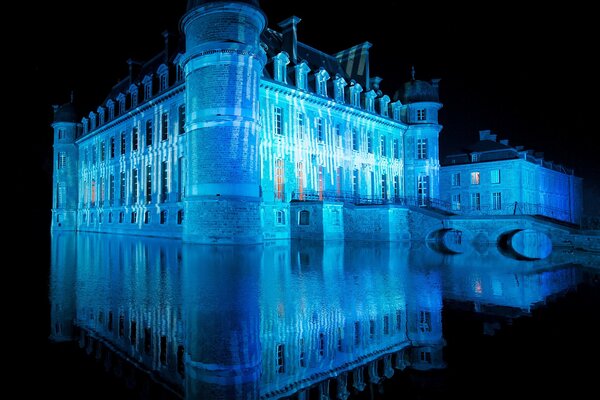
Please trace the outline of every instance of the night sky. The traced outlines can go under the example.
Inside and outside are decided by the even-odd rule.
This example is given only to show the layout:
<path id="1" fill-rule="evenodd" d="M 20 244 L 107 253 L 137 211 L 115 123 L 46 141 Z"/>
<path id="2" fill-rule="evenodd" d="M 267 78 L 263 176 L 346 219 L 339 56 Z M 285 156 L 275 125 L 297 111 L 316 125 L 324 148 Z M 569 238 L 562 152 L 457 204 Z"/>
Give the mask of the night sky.
<path id="1" fill-rule="evenodd" d="M 365 41 L 371 42 L 371 75 L 383 77 L 382 90 L 391 97 L 401 84 L 410 78 L 411 65 L 415 66 L 417 79 L 441 78 L 440 96 L 444 106 L 440 114 L 440 122 L 445 126 L 440 136 L 442 155 L 476 140 L 480 129 L 491 129 L 512 144 L 545 152 L 545 158 L 576 169 L 577 175 L 587 178 L 588 184 L 600 177 L 600 168 L 594 144 L 596 127 L 595 114 L 590 98 L 596 85 L 595 45 L 592 41 L 592 12 L 582 7 L 546 4 L 543 8 L 533 10 L 498 2 L 466 7 L 448 2 L 441 8 L 427 2 L 394 2 L 370 0 L 360 10 L 348 6 L 346 1 L 303 1 L 262 0 L 261 4 L 267 15 L 269 27 L 277 28 L 276 23 L 292 15 L 302 18 L 298 34 L 299 40 L 323 51 L 333 53 Z M 99 2 L 77 2 L 59 1 L 45 2 L 27 11 L 27 22 L 34 28 L 19 33 L 17 37 L 27 44 L 23 64 L 30 88 L 25 93 L 35 93 L 28 121 L 34 125 L 27 128 L 38 137 L 33 145 L 34 175 L 46 189 L 43 203 L 36 202 L 40 214 L 49 220 L 52 134 L 50 126 L 52 115 L 51 105 L 67 102 L 73 89 L 78 109 L 84 114 L 96 109 L 113 85 L 127 74 L 127 58 L 145 60 L 163 48 L 162 31 L 179 32 L 178 22 L 185 9 L 185 0 L 156 2 L 106 0 Z"/>

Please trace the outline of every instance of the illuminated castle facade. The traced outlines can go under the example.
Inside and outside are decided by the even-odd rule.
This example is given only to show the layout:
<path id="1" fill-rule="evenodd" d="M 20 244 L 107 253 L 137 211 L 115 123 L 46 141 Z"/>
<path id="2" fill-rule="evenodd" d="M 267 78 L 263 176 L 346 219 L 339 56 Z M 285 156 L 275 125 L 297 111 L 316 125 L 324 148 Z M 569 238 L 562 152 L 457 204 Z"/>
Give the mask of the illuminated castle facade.
<path id="1" fill-rule="evenodd" d="M 280 23 L 281 32 L 265 29 L 266 19 L 256 1 L 190 1 L 180 24 L 185 35 L 185 51 L 179 52 L 165 33 L 165 50 L 144 65 L 130 61 L 130 75 L 115 86 L 101 106 L 79 121 L 71 102 L 55 109 L 53 128 L 55 157 L 52 229 L 135 234 L 181 238 L 185 241 L 204 243 L 257 243 L 265 239 L 292 238 L 301 235 L 335 239 L 347 237 L 364 214 L 352 212 L 357 204 L 388 204 L 383 218 L 403 219 L 407 214 L 388 205 L 396 203 L 420 205 L 439 198 L 438 113 L 439 108 L 438 80 L 427 82 L 414 79 L 403 85 L 394 102 L 380 90 L 381 78 L 369 76 L 369 42 L 331 56 L 297 41 L 296 29 L 300 19 L 294 16 Z"/>

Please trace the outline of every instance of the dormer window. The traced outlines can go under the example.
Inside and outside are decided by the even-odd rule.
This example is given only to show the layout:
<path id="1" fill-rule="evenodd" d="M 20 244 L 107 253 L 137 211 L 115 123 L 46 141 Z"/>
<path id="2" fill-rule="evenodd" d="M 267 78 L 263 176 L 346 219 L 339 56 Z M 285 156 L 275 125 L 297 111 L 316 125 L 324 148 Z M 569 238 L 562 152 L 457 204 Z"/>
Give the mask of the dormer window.
<path id="1" fill-rule="evenodd" d="M 327 81 L 328 81 L 330 77 L 328 73 L 325 69 L 321 68 L 316 74 L 315 72 L 316 84 L 316 90 L 317 94 L 322 96 L 327 97 Z"/>
<path id="2" fill-rule="evenodd" d="M 355 82 L 350 86 L 350 99 L 351 105 L 355 107 L 360 108 L 360 94 L 361 94 L 363 90 L 361 85 Z"/>
<path id="3" fill-rule="evenodd" d="M 84 134 L 88 132 L 89 130 L 89 120 L 87 118 L 83 118 L 82 121 L 83 128 L 83 132 Z"/>
<path id="4" fill-rule="evenodd" d="M 386 117 L 388 117 L 388 107 L 390 100 L 389 96 L 385 95 L 383 97 L 379 98 L 379 107 L 380 115 Z"/>
<path id="5" fill-rule="evenodd" d="M 345 80 L 340 76 L 336 74 L 336 77 L 334 81 L 334 97 L 336 101 L 340 103 L 344 103 L 345 93 L 344 94 L 344 89 L 347 84 Z"/>
<path id="6" fill-rule="evenodd" d="M 138 95 L 138 87 L 135 85 L 131 85 L 129 89 L 130 94 L 131 98 L 131 107 L 137 107 L 139 98 Z"/>
<path id="7" fill-rule="evenodd" d="M 290 63 L 288 54 L 286 52 L 282 52 L 273 58 L 274 66 L 274 76 L 275 80 L 283 83 L 287 83 L 287 65 Z"/>
<path id="8" fill-rule="evenodd" d="M 108 113 L 108 119 L 109 121 L 114 119 L 115 117 L 115 110 L 114 106 L 115 106 L 114 102 L 111 100 L 110 99 L 107 103 Z"/>
<path id="9" fill-rule="evenodd" d="M 471 153 L 471 162 L 478 162 L 479 160 L 479 153 Z"/>
<path id="10" fill-rule="evenodd" d="M 397 121 L 400 121 L 401 117 L 401 109 L 402 105 L 400 101 L 395 101 L 397 102 L 392 103 L 392 107 L 393 119 Z"/>
<path id="11" fill-rule="evenodd" d="M 98 126 L 100 126 L 104 124 L 105 122 L 105 111 L 103 107 L 99 107 L 97 111 L 98 113 L 99 119 Z"/>
<path id="12" fill-rule="evenodd" d="M 167 89 L 168 87 L 168 67 L 164 64 L 162 64 L 157 71 L 159 76 L 159 89 L 161 92 Z"/>
<path id="13" fill-rule="evenodd" d="M 182 82 L 184 78 L 184 71 L 183 67 L 179 64 L 177 64 L 176 71 L 176 75 L 177 82 Z"/>
<path id="14" fill-rule="evenodd" d="M 119 115 L 123 115 L 125 113 L 126 107 L 126 98 L 124 94 L 122 93 L 120 93 L 117 97 L 116 99 L 118 103 L 118 105 Z"/>
<path id="15" fill-rule="evenodd" d="M 426 110 L 424 109 L 418 109 L 417 112 L 417 121 L 425 121 L 426 119 Z"/>
<path id="16" fill-rule="evenodd" d="M 65 130 L 63 129 L 59 129 L 58 132 L 58 139 L 61 140 L 65 138 Z"/>
<path id="17" fill-rule="evenodd" d="M 302 61 L 300 64 L 295 67 L 296 71 L 296 84 L 297 88 L 304 91 L 308 90 L 307 79 L 307 75 L 310 70 L 310 69 L 305 61 Z"/>
<path id="18" fill-rule="evenodd" d="M 142 83 L 144 87 L 144 99 L 145 101 L 150 99 L 152 95 L 152 80 L 151 76 L 147 75 L 143 80 Z"/>
<path id="19" fill-rule="evenodd" d="M 374 108 L 375 100 L 377 93 L 373 90 L 371 90 L 365 94 L 365 107 L 368 112 L 375 112 L 375 106 Z"/>
<path id="20" fill-rule="evenodd" d="M 95 129 L 97 125 L 96 124 L 96 114 L 93 112 L 92 111 L 89 115 L 90 123 L 90 130 L 94 130 Z"/>

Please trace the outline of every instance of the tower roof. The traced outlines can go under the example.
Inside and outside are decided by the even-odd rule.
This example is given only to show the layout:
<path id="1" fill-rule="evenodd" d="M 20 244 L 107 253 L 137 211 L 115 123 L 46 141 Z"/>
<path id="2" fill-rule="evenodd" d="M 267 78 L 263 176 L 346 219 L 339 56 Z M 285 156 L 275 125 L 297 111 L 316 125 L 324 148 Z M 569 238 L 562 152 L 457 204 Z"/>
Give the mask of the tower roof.
<path id="1" fill-rule="evenodd" d="M 407 104 L 419 102 L 439 102 L 439 92 L 436 84 L 414 79 L 405 83 L 399 92 L 399 98 L 403 104 Z"/>
<path id="2" fill-rule="evenodd" d="M 208 3 L 219 2 L 227 1 L 228 2 L 244 3 L 255 6 L 255 7 L 260 8 L 258 0 L 188 0 L 188 5 L 187 7 L 188 11 L 192 9 Z"/>
<path id="3" fill-rule="evenodd" d="M 72 102 L 69 102 L 57 107 L 55 105 L 54 118 L 54 122 L 77 122 L 78 118 L 77 113 L 75 107 Z"/>

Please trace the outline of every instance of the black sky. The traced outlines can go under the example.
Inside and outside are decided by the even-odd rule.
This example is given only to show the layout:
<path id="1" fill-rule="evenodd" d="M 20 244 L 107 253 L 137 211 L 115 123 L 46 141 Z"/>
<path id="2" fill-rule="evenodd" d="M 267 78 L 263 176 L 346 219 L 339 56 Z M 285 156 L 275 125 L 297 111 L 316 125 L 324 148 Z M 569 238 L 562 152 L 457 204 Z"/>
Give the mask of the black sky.
<path id="1" fill-rule="evenodd" d="M 600 169 L 596 148 L 596 111 L 592 101 L 595 96 L 597 63 L 594 59 L 597 45 L 593 40 L 592 11 L 573 3 L 553 5 L 548 2 L 536 9 L 524 8 L 523 3 L 485 2 L 467 6 L 448 2 L 442 6 L 421 2 L 370 0 L 359 8 L 350 7 L 347 1 L 307 1 L 261 0 L 270 27 L 277 28 L 276 23 L 294 14 L 303 19 L 299 26 L 299 40 L 324 51 L 333 53 L 365 41 L 371 42 L 371 74 L 383 77 L 382 88 L 391 97 L 399 86 L 410 77 L 410 67 L 415 65 L 417 79 L 441 78 L 441 101 L 445 104 L 439 118 L 444 127 L 440 137 L 442 154 L 476 140 L 479 129 L 491 129 L 511 143 L 544 152 L 546 159 L 576 168 L 578 176 L 597 179 Z M 32 28 L 19 33 L 18 40 L 22 45 L 29 93 L 34 92 L 31 121 L 38 140 L 33 144 L 34 156 L 45 179 L 51 174 L 51 105 L 66 102 L 72 89 L 79 109 L 87 114 L 103 101 L 111 86 L 127 74 L 127 58 L 146 59 L 163 48 L 163 30 L 178 31 L 178 22 L 185 9 L 185 1 L 106 0 L 98 2 L 47 1 L 26 11 Z"/>

